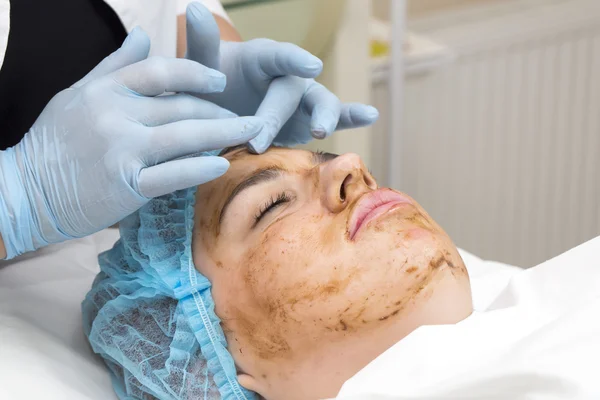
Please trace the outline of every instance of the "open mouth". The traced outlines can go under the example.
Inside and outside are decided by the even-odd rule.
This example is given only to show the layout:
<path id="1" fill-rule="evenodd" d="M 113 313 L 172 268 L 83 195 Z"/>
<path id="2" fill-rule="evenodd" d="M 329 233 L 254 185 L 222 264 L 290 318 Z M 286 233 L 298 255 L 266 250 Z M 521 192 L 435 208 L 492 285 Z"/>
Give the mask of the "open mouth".
<path id="1" fill-rule="evenodd" d="M 353 208 L 348 221 L 349 240 L 353 240 L 362 227 L 367 225 L 371 221 L 375 219 L 401 204 L 413 204 L 408 198 L 390 189 L 382 188 L 365 194 L 361 197 Z"/>

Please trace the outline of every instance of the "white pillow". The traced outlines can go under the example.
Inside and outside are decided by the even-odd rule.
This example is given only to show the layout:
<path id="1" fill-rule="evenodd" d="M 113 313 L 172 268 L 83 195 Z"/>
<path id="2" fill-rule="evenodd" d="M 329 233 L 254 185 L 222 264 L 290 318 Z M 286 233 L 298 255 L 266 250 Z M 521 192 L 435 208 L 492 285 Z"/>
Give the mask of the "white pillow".
<path id="1" fill-rule="evenodd" d="M 118 238 L 118 230 L 108 229 L 90 237 L 48 247 L 34 253 L 9 262 L 0 262 L 0 399 L 74 399 L 105 400 L 116 399 L 108 374 L 101 360 L 92 353 L 82 331 L 80 305 L 99 269 L 97 258 L 98 253 L 111 247 Z M 485 304 L 488 298 L 504 287 L 515 268 L 502 264 L 486 262 L 465 251 L 460 251 L 472 276 L 473 292 L 476 306 Z"/>
<path id="2" fill-rule="evenodd" d="M 511 277 L 517 272 L 522 270 L 522 268 L 498 262 L 483 260 L 464 250 L 459 249 L 459 252 L 469 273 L 470 278 L 474 310 L 479 311 L 486 310 L 490 304 L 497 296 L 508 284 Z"/>

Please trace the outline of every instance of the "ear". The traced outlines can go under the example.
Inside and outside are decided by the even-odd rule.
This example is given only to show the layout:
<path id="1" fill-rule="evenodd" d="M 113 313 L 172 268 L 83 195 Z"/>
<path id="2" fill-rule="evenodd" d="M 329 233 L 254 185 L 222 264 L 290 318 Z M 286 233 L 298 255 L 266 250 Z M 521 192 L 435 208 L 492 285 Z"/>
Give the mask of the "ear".
<path id="1" fill-rule="evenodd" d="M 246 389 L 255 392 L 259 394 L 264 394 L 264 382 L 260 382 L 252 376 L 247 374 L 239 374 L 237 377 L 239 384 Z"/>

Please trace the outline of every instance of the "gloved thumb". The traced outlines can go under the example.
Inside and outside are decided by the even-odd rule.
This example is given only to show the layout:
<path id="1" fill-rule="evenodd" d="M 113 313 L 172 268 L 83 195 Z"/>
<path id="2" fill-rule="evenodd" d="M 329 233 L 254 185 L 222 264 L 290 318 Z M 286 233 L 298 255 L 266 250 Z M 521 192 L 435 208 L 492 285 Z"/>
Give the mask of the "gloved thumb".
<path id="1" fill-rule="evenodd" d="M 150 50 L 150 40 L 147 34 L 139 27 L 135 27 L 129 34 L 120 48 L 108 56 L 102 61 L 90 72 L 82 79 L 73 85 L 74 88 L 80 87 L 90 81 L 101 77 L 116 71 L 127 66 L 143 60 L 147 58 Z"/>
<path id="2" fill-rule="evenodd" d="M 209 10 L 201 4 L 195 2 L 188 5 L 186 11 L 187 58 L 202 64 L 212 69 L 219 70 L 220 65 L 220 33 L 219 28 L 213 16 Z"/>

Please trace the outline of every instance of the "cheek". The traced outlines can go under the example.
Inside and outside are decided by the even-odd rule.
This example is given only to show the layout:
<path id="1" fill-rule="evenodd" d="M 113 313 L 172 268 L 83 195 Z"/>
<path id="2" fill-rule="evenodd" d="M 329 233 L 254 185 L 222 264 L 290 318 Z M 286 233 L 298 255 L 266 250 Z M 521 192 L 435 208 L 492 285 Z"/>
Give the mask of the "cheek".
<path id="1" fill-rule="evenodd" d="M 259 244 L 250 250 L 243 256 L 242 267 L 245 271 L 245 280 L 249 288 L 257 299 L 266 301 L 281 292 L 308 279 L 317 279 L 320 277 L 313 272 L 315 256 L 321 253 L 322 243 L 319 236 L 313 233 L 320 231 L 315 222 L 309 223 L 308 219 L 313 219 L 310 217 L 287 221 L 275 226 L 264 234 Z"/>
<path id="2" fill-rule="evenodd" d="M 314 280 L 319 280 L 323 277 L 325 270 L 318 268 L 315 262 L 327 255 L 341 253 L 340 244 L 343 240 L 344 231 L 341 226 L 341 221 L 326 214 L 317 206 L 290 215 L 278 222 L 274 222 L 263 234 L 258 243 L 250 248 L 243 257 L 248 281 L 257 292 L 264 293 L 266 288 L 287 288 L 307 279 Z"/>
<path id="3" fill-rule="evenodd" d="M 344 240 L 345 227 L 324 217 L 304 217 L 283 223 L 265 233 L 261 241 L 242 256 L 237 267 L 242 284 L 236 296 L 238 306 L 232 316 L 238 323 L 237 331 L 245 337 L 263 358 L 282 356 L 298 346 L 290 342 L 296 340 L 314 340 L 324 335 L 344 335 L 348 332 L 380 326 L 383 322 L 400 315 L 418 295 L 427 296 L 429 286 L 441 268 L 456 268 L 460 272 L 464 267 L 455 248 L 446 236 L 431 228 L 426 219 L 417 219 L 407 226 L 391 219 L 383 221 L 359 242 L 350 243 Z"/>
<path id="4" fill-rule="evenodd" d="M 254 354 L 263 359 L 279 358 L 289 356 L 293 346 L 289 343 L 295 332 L 289 323 L 299 320 L 292 314 L 291 305 L 293 295 L 288 292 L 292 287 L 294 291 L 307 286 L 312 274 L 301 272 L 313 264 L 311 255 L 316 255 L 318 242 L 310 234 L 310 229 L 296 231 L 283 229 L 272 229 L 263 235 L 262 239 L 239 258 L 235 264 L 234 269 L 222 280 L 222 284 L 215 285 L 213 294 L 218 308 L 222 313 L 222 317 L 229 343 L 233 343 L 244 348 L 249 347 Z M 220 303 L 226 303 L 226 307 L 219 307 Z"/>
<path id="5" fill-rule="evenodd" d="M 343 235 L 343 230 L 336 226 L 336 222 L 321 216 L 307 216 L 284 221 L 285 222 L 265 233 L 260 243 L 245 254 L 240 263 L 246 292 L 270 326 L 283 328 L 308 323 L 317 325 L 331 319 L 333 314 L 339 314 L 346 307 L 345 303 L 332 299 L 341 298 L 357 276 L 358 267 L 348 264 L 346 259 L 348 255 L 340 246 L 341 240 L 333 240 L 339 235 Z"/>

